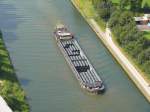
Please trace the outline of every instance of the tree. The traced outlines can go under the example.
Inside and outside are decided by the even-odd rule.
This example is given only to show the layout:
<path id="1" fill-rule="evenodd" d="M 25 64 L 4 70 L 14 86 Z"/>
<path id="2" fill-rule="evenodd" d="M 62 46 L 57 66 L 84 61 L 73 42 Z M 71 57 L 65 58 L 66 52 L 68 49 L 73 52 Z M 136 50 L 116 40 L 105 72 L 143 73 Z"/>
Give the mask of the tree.
<path id="1" fill-rule="evenodd" d="M 116 10 L 111 16 L 108 22 L 108 27 L 111 28 L 115 27 L 118 23 L 118 17 L 120 17 L 121 13 L 119 10 Z"/>
<path id="2" fill-rule="evenodd" d="M 125 10 L 123 9 L 128 9 L 132 11 L 136 12 L 141 10 L 142 2 L 144 0 L 120 0 L 120 9 Z"/>
<path id="3" fill-rule="evenodd" d="M 138 58 L 138 62 L 141 64 L 146 63 L 144 62 L 150 61 L 150 46 L 148 49 L 144 50 L 139 54 Z"/>
<path id="4" fill-rule="evenodd" d="M 111 1 L 109 0 L 100 0 L 99 4 L 98 2 L 98 8 L 97 6 L 99 16 L 105 21 L 109 21 L 108 20 L 113 12 L 114 12 L 114 8 L 115 9 Z"/>
<path id="5" fill-rule="evenodd" d="M 132 11 L 137 12 L 135 11 L 140 11 L 140 10 L 142 6 L 142 1 L 144 0 L 130 0 L 131 8 Z"/>
<path id="6" fill-rule="evenodd" d="M 148 61 L 143 64 L 143 67 L 146 73 L 150 73 L 150 60 Z"/>
<path id="7" fill-rule="evenodd" d="M 130 6 L 130 0 L 120 0 L 120 9 L 123 9 L 121 10 L 125 9 Z"/>

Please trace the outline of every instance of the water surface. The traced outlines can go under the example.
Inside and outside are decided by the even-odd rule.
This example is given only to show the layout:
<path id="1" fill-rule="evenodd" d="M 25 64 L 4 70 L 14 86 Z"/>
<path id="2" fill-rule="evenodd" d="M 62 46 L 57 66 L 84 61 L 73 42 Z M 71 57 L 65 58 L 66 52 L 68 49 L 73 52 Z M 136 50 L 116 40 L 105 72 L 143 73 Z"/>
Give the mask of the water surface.
<path id="1" fill-rule="evenodd" d="M 72 5 L 69 0 L 0 0 L 0 28 L 3 30 L 5 42 L 7 46 L 18 77 L 22 85 L 28 96 L 31 107 L 31 112 L 150 112 L 150 105 L 121 68 L 115 61 L 94 33 L 76 10 Z M 52 34 L 54 26 L 60 21 L 66 24 L 70 29 L 76 36 L 80 44 L 98 73 L 103 80 L 107 88 L 106 93 L 98 96 L 89 94 L 81 89 L 72 72 L 68 66 L 65 60 L 57 46 Z"/>

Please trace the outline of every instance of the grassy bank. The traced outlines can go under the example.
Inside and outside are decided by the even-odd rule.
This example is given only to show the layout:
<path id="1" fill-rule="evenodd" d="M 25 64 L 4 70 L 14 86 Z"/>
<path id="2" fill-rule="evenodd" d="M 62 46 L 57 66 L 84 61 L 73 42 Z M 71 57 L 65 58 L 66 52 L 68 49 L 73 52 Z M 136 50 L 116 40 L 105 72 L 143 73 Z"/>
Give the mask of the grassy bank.
<path id="1" fill-rule="evenodd" d="M 92 18 L 96 16 L 96 12 L 93 6 L 92 7 L 92 3 L 90 1 L 80 0 L 75 0 L 74 2 L 76 3 L 83 12 L 87 18 Z M 85 6 L 86 6 L 86 7 L 85 8 Z"/>
<path id="2" fill-rule="evenodd" d="M 29 105 L 27 103 L 24 91 L 23 90 L 16 77 L 16 75 L 14 71 L 14 69 L 11 63 L 8 52 L 4 44 L 2 37 L 2 33 L 0 31 L 0 94 L 6 101 L 12 110 L 16 112 L 29 112 Z"/>
<path id="3" fill-rule="evenodd" d="M 130 65 L 130 61 L 133 62 L 135 61 L 131 58 L 130 57 L 125 50 L 121 48 L 121 47 L 116 40 L 116 38 L 111 38 L 115 41 L 112 42 L 117 44 L 114 45 L 121 50 L 118 51 L 124 51 L 120 53 L 125 53 L 126 58 L 122 58 L 123 56 L 117 54 L 121 54 L 116 50 L 112 45 L 111 42 L 108 38 L 107 36 L 106 39 L 103 31 L 102 33 L 101 26 L 98 25 L 100 24 L 96 24 L 98 23 L 92 18 L 89 20 L 88 21 L 86 17 L 85 19 L 98 36 L 101 40 L 103 43 L 115 58 L 119 63 L 123 69 L 127 72 L 128 75 L 135 84 L 144 95 L 147 99 L 149 102 L 150 100 L 150 94 L 149 89 L 148 82 L 146 82 L 146 81 L 142 79 L 146 77 L 145 76 L 141 77 L 142 74 L 143 76 L 142 72 L 136 72 L 140 70 L 139 69 L 137 66 L 133 67 L 134 64 L 135 66 L 135 63 L 131 64 Z M 72 0 L 72 2 L 77 9 L 80 13 L 83 13 L 83 11 L 78 8 L 77 4 L 75 4 L 74 0 Z"/>
<path id="4" fill-rule="evenodd" d="M 118 46 L 120 49 L 125 54 L 125 56 L 127 56 L 130 59 L 130 62 L 135 66 L 136 69 L 140 72 L 146 80 L 150 81 L 150 76 L 149 73 L 146 72 L 145 68 L 144 68 L 145 66 L 144 65 L 141 65 L 137 62 L 137 59 L 136 59 L 129 54 L 124 48 L 121 48 L 121 46 L 118 44 L 118 42 L 116 41 L 116 37 L 113 37 L 113 40 L 115 40 L 114 42 L 116 43 L 117 46 Z M 78 3 L 77 5 L 80 5 L 81 8 L 80 9 L 81 9 L 81 12 L 84 13 L 84 15 L 86 15 L 86 11 L 83 11 L 84 8 L 93 7 L 94 8 L 93 5 L 90 0 L 86 1 L 86 0 L 81 0 L 82 2 L 79 1 L 79 0 L 73 0 Z M 103 29 L 103 31 L 105 31 L 105 25 L 107 24 L 105 22 L 101 22 L 101 20 L 97 16 L 96 17 L 94 16 L 92 17 L 92 19 L 95 19 L 97 23 L 99 24 L 100 27 L 101 28 Z M 150 33 L 149 32 L 145 32 L 145 34 L 144 34 L 145 38 L 150 39 Z M 93 13 L 93 11 L 95 11 L 94 13 L 97 14 L 97 11 L 94 10 L 94 9 L 92 9 L 93 11 L 91 11 Z M 116 2 L 117 3 L 118 0 L 113 0 L 113 2 Z M 86 2 L 89 2 L 87 5 Z M 89 10 L 91 10 L 91 8 L 89 8 Z M 91 5 L 91 6 L 88 6 L 88 5 Z M 88 11 L 89 13 L 90 11 Z M 88 10 L 88 9 L 85 9 Z M 147 68 L 148 68 L 148 67 Z"/>
<path id="5" fill-rule="evenodd" d="M 82 12 L 87 19 L 94 18 L 99 25 L 100 25 L 102 30 L 105 31 L 106 25 L 106 24 L 103 20 L 98 17 L 98 13 L 97 12 L 93 6 L 91 2 L 92 1 L 87 0 L 89 1 L 85 0 L 74 0 L 74 1 L 82 11 Z"/>

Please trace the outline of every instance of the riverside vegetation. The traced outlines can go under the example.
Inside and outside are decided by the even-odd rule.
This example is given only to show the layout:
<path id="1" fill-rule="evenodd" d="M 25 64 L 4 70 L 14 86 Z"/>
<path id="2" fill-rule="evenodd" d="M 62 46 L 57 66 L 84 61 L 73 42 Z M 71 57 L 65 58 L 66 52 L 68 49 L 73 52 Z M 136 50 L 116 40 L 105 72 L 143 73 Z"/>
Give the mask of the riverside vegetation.
<path id="1" fill-rule="evenodd" d="M 2 34 L 0 31 L 0 94 L 6 101 L 10 107 L 14 112 L 29 112 L 29 106 L 27 102 L 26 101 L 25 93 L 24 92 L 20 85 L 15 73 L 9 57 L 8 51 L 6 49 L 2 38 Z"/>
<path id="2" fill-rule="evenodd" d="M 146 0 L 144 2 L 145 5 L 143 5 L 143 1 L 141 0 L 136 0 L 138 1 L 132 0 L 117 0 L 117 3 L 114 3 L 115 0 L 75 0 L 82 10 L 86 9 L 87 10 L 84 10 L 88 12 L 88 15 L 85 13 L 87 17 L 90 17 L 91 16 L 87 16 L 90 15 L 89 13 L 95 13 L 92 18 L 94 18 L 102 28 L 105 31 L 106 23 L 111 30 L 114 38 L 114 39 L 123 49 L 135 63 L 144 73 L 149 80 L 150 78 L 150 36 L 149 38 L 150 32 L 141 32 L 136 28 L 136 24 L 133 17 L 136 16 L 142 15 L 150 10 L 149 4 L 145 4 Z M 92 8 L 92 12 L 91 10 Z"/>

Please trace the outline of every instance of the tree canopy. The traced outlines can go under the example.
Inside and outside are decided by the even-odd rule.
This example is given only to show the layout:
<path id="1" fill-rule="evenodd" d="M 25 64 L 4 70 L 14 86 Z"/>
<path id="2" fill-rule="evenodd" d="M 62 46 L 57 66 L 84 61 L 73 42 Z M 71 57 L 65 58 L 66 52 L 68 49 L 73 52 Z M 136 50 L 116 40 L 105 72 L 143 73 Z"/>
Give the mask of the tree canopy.
<path id="1" fill-rule="evenodd" d="M 141 67 L 146 73 L 150 74 L 150 40 L 149 40 L 144 37 L 144 33 L 137 30 L 136 24 L 133 17 L 134 17 L 136 13 L 141 11 L 142 1 L 143 0 L 120 0 L 119 7 L 120 5 L 119 9 L 115 4 L 113 4 L 111 0 L 91 0 L 94 6 L 98 13 L 99 18 L 105 21 L 106 22 L 108 22 L 108 26 L 111 30 L 113 34 L 117 41 L 124 50 L 125 48 L 125 51 L 129 53 L 129 54 Z"/>

